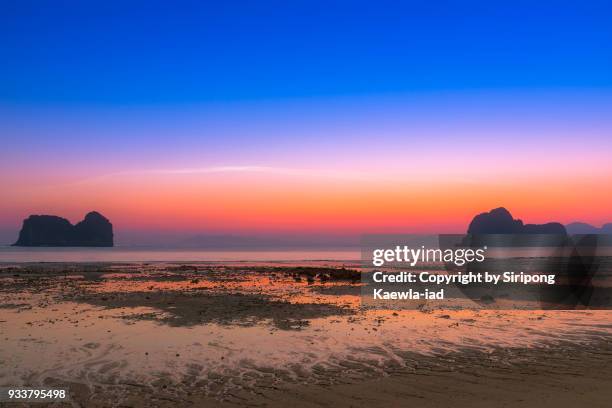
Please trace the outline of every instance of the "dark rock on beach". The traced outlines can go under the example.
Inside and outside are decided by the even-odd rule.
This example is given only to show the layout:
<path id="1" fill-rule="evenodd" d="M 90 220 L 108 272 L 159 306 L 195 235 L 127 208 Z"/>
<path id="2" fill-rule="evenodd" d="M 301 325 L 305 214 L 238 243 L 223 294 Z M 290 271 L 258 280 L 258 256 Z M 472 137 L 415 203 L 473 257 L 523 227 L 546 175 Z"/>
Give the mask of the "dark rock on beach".
<path id="1" fill-rule="evenodd" d="M 73 226 L 67 219 L 61 217 L 50 215 L 32 215 L 25 219 L 17 241 L 13 246 L 76 246 L 99 247 L 113 247 L 113 227 L 109 220 L 99 213 L 94 211 L 87 214 L 83 220 Z"/>

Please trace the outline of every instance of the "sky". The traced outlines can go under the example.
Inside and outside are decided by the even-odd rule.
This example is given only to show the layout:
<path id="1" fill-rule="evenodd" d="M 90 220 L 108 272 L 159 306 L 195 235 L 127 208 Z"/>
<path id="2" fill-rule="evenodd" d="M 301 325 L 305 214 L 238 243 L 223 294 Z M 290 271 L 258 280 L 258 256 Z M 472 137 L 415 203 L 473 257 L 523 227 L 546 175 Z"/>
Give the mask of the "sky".
<path id="1" fill-rule="evenodd" d="M 2 1 L 0 5 L 0 243 L 14 241 L 22 220 L 30 214 L 56 214 L 76 222 L 94 208 L 111 219 L 120 241 L 137 243 L 152 238 L 169 239 L 197 234 L 351 236 L 372 232 L 463 232 L 475 214 L 503 205 L 524 222 L 612 222 L 612 163 L 612 5 L 608 2 L 475 2 L 469 1 L 327 2 L 126 2 Z"/>

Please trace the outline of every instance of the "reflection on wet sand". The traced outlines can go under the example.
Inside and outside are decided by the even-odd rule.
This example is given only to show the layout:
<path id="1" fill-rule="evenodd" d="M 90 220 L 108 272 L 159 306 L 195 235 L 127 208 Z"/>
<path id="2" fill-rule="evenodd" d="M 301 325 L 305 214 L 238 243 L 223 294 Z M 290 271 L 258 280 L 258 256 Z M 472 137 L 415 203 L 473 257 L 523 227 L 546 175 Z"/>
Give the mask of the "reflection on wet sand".
<path id="1" fill-rule="evenodd" d="M 0 385 L 69 385 L 77 403 L 86 406 L 107 403 L 142 406 L 181 402 L 207 401 L 215 404 L 265 401 L 278 391 L 290 387 L 338 386 L 387 377 L 477 366 L 483 358 L 495 365 L 511 367 L 523 360 L 535 365 L 545 350 L 596 350 L 611 342 L 612 316 L 608 311 L 542 311 L 417 310 L 413 311 L 363 310 L 359 308 L 359 285 L 346 273 L 343 279 L 333 279 L 326 267 L 317 271 L 265 265 L 154 265 L 111 266 L 88 270 L 53 268 L 3 268 L 0 277 L 0 338 L 4 341 L 0 354 Z"/>

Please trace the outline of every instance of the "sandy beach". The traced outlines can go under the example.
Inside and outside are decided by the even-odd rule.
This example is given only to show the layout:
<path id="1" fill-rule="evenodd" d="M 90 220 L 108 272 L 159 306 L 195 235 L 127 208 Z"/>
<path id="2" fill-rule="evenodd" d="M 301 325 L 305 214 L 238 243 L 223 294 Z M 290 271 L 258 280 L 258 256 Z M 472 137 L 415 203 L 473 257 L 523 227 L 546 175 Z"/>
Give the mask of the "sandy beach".
<path id="1" fill-rule="evenodd" d="M 0 274 L 0 337 L 4 342 L 0 354 L 0 386 L 23 386 L 68 387 L 72 400 L 66 406 L 289 406 L 447 406 L 582 406 L 605 407 L 611 398 L 609 365 L 612 360 L 612 316 L 609 311 L 406 310 L 367 310 L 360 307 L 359 284 L 352 266 L 329 262 L 313 262 L 303 266 L 292 263 L 261 263 L 39 264 L 4 265 Z"/>

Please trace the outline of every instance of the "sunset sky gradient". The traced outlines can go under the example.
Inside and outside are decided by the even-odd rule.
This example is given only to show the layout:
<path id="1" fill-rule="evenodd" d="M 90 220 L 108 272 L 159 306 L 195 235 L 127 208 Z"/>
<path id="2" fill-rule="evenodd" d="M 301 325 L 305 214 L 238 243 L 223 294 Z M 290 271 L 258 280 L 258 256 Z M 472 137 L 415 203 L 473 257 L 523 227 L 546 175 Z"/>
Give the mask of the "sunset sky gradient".
<path id="1" fill-rule="evenodd" d="M 145 242 L 144 237 L 177 237 L 198 234 L 286 234 L 354 236 L 367 232 L 463 232 L 474 214 L 502 205 L 526 222 L 612 222 L 612 45 L 611 7 L 604 2 L 517 3 L 494 7 L 488 2 L 410 2 L 400 6 L 395 2 L 277 2 L 223 2 L 226 6 L 192 3 L 162 7 L 155 4 L 22 2 L 0 5 L 0 139 L 0 243 L 13 242 L 23 218 L 32 213 L 63 215 L 75 223 L 92 208 L 112 219 L 120 242 Z"/>

